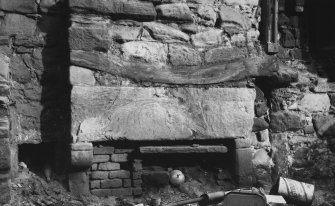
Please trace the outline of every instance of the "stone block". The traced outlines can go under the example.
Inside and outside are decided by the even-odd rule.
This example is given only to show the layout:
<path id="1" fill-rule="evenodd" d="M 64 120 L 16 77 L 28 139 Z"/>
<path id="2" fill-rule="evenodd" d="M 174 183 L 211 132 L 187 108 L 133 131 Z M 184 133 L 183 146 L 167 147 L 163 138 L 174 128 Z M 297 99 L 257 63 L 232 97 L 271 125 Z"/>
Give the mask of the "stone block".
<path id="1" fill-rule="evenodd" d="M 220 48 L 215 48 L 210 50 L 205 53 L 205 61 L 210 64 L 221 62 L 231 61 L 237 59 L 245 58 L 247 54 L 247 52 L 245 49 L 241 48 L 236 48 L 218 47 Z"/>
<path id="2" fill-rule="evenodd" d="M 101 187 L 102 189 L 111 188 L 118 188 L 122 187 L 123 184 L 122 179 L 113 179 L 111 180 L 101 180 Z"/>
<path id="3" fill-rule="evenodd" d="M 71 50 L 70 57 L 70 61 L 72 65 L 88 68 L 96 70 L 105 71 L 109 68 L 110 68 L 110 63 L 108 59 L 107 54 L 101 52 L 93 51 L 86 52 L 86 51 L 75 50 Z"/>
<path id="4" fill-rule="evenodd" d="M 115 171 L 110 171 L 109 174 L 109 178 L 111 179 L 118 178 L 125 179 L 130 178 L 130 172 L 126 170 L 119 170 Z"/>
<path id="5" fill-rule="evenodd" d="M 193 45 L 197 47 L 210 47 L 222 45 L 224 43 L 223 36 L 223 31 L 219 29 L 207 29 L 209 30 L 205 31 L 192 35 L 191 37 Z"/>
<path id="6" fill-rule="evenodd" d="M 143 163 L 140 163 L 136 162 L 132 164 L 132 167 L 133 171 L 141 171 L 143 169 L 142 164 Z"/>
<path id="7" fill-rule="evenodd" d="M 250 138 L 237 138 L 235 139 L 234 140 L 234 145 L 233 149 L 246 148 L 250 148 L 251 146 L 251 142 Z"/>
<path id="8" fill-rule="evenodd" d="M 207 23 L 206 25 L 210 26 L 214 26 L 217 19 L 217 14 L 213 7 L 213 6 L 208 5 L 204 4 L 200 4 L 197 10 L 197 12 L 199 16 L 207 21 L 206 23 Z"/>
<path id="9" fill-rule="evenodd" d="M 177 42 L 188 42 L 190 38 L 189 35 L 188 35 L 181 31 L 172 27 L 168 26 L 164 24 L 153 22 L 144 22 L 143 25 L 150 33 L 153 38 L 159 41 L 170 43 Z"/>
<path id="10" fill-rule="evenodd" d="M 278 134 L 271 133 L 270 136 L 272 147 L 274 153 L 273 157 L 273 161 L 275 165 L 274 172 L 273 170 L 273 175 L 274 179 L 277 179 L 279 175 L 280 176 L 286 176 L 288 175 L 288 171 L 291 164 L 291 161 L 289 160 L 290 154 L 289 156 L 290 151 L 287 134 L 285 133 L 276 133 Z"/>
<path id="11" fill-rule="evenodd" d="M 7 117 L 4 117 L 0 118 L 0 139 L 3 138 L 8 138 L 9 136 L 9 121 Z"/>
<path id="12" fill-rule="evenodd" d="M 32 36 L 35 34 L 36 28 L 36 21 L 33 19 L 20 14 L 11 13 L 7 13 L 3 19 L 4 20 L 0 20 L 1 27 L 0 28 L 0 35 L 6 35 L 23 34 L 27 36 Z"/>
<path id="13" fill-rule="evenodd" d="M 178 89 L 172 88 L 111 87 L 79 87 L 75 86 L 72 90 L 72 131 L 75 133 L 79 131 L 78 136 L 78 141 L 105 141 L 107 137 L 112 139 L 143 140 L 174 140 L 203 139 L 219 139 L 237 137 L 248 137 L 252 129 L 254 114 L 254 105 L 255 93 L 254 89 L 240 88 L 211 88 L 207 89 L 189 88 Z M 194 118 L 194 112 L 203 114 Z M 203 104 L 201 108 L 197 107 L 198 104 Z M 242 105 L 245 109 L 241 110 Z"/>
<path id="14" fill-rule="evenodd" d="M 25 1 L 19 0 L 0 0 L 0 10 L 3 10 L 15 13 L 24 13 L 28 14 L 37 13 L 37 5 L 35 2 L 35 0 L 23 0 Z"/>
<path id="15" fill-rule="evenodd" d="M 255 104 L 255 113 L 257 117 L 262 117 L 260 116 L 266 115 L 268 110 L 267 103 L 266 101 L 260 101 L 256 103 Z"/>
<path id="16" fill-rule="evenodd" d="M 9 141 L 8 139 L 0 139 L 0 171 L 6 171 L 10 169 L 11 167 L 11 157 Z"/>
<path id="17" fill-rule="evenodd" d="M 314 127 L 318 135 L 322 137 L 333 136 L 334 136 L 335 132 L 335 120 L 334 116 L 330 115 L 326 116 L 320 115 L 316 115 L 313 119 L 313 121 Z"/>
<path id="18" fill-rule="evenodd" d="M 0 77 L 5 78 L 3 79 L 8 79 L 9 75 L 9 64 L 10 60 L 9 57 L 6 56 L 0 53 Z"/>
<path id="19" fill-rule="evenodd" d="M 169 56 L 171 64 L 175 66 L 193 66 L 200 65 L 202 61 L 202 59 L 200 53 L 196 50 L 190 47 L 184 45 L 178 44 L 169 44 Z"/>
<path id="20" fill-rule="evenodd" d="M 71 66 L 70 69 L 70 81 L 71 85 L 77 85 L 90 86 L 94 86 L 96 81 L 93 74 L 93 71 L 85 68 L 75 66 Z"/>
<path id="21" fill-rule="evenodd" d="M 287 111 L 278 111 L 280 112 L 272 113 L 270 115 L 270 128 L 272 132 L 294 131 L 304 128 L 305 124 L 305 122 L 304 118 L 301 114 L 293 112 Z"/>
<path id="22" fill-rule="evenodd" d="M 100 189 L 101 188 L 100 185 L 100 180 L 92 180 L 94 181 L 90 181 L 90 187 L 91 191 L 93 189 Z"/>
<path id="23" fill-rule="evenodd" d="M 71 165 L 74 167 L 82 167 L 80 168 L 88 167 L 86 168 L 91 167 L 91 166 L 93 162 L 93 145 L 90 143 L 73 143 L 71 146 Z"/>
<path id="24" fill-rule="evenodd" d="M 329 95 L 331 106 L 335 107 L 335 94 L 334 93 L 330 93 L 327 95 Z"/>
<path id="25" fill-rule="evenodd" d="M 122 45 L 122 49 L 125 60 L 129 60 L 133 58 L 141 60 L 145 62 L 152 63 L 165 63 L 167 60 L 167 53 L 168 51 L 167 46 L 161 43 L 157 42 L 150 42 L 136 41 L 132 41 L 134 42 L 129 42 L 125 43 Z"/>
<path id="26" fill-rule="evenodd" d="M 286 29 L 284 29 L 281 33 L 281 39 L 280 37 L 281 45 L 285 48 L 291 48 L 295 47 L 296 43 L 295 37 L 294 36 L 290 30 Z"/>
<path id="27" fill-rule="evenodd" d="M 140 147 L 140 152 L 145 154 L 148 153 L 155 153 L 159 154 L 168 153 L 176 154 L 195 153 L 227 153 L 228 150 L 226 146 L 214 145 L 193 145 L 191 146 L 148 146 Z"/>
<path id="28" fill-rule="evenodd" d="M 253 126 L 252 131 L 255 132 L 261 131 L 269 128 L 269 125 L 267 121 L 262 118 L 254 118 L 254 122 Z"/>
<path id="29" fill-rule="evenodd" d="M 64 1 L 54 0 L 40 0 L 39 6 L 41 11 L 45 13 L 49 13 L 47 12 L 53 13 L 59 11 L 60 8 L 61 10 L 61 5 L 63 2 Z"/>
<path id="30" fill-rule="evenodd" d="M 97 170 L 98 169 L 98 165 L 99 164 L 96 163 L 92 164 L 91 169 L 93 171 Z"/>
<path id="31" fill-rule="evenodd" d="M 110 156 L 108 155 L 94 155 L 93 158 L 93 163 L 97 163 L 106 162 L 110 160 Z"/>
<path id="32" fill-rule="evenodd" d="M 100 197 L 104 197 L 111 196 L 112 194 L 112 193 L 111 189 L 95 189 L 91 190 L 91 193 L 96 196 Z"/>
<path id="33" fill-rule="evenodd" d="M 228 5 L 232 6 L 233 5 L 249 6 L 257 6 L 259 4 L 259 0 L 225 0 L 224 2 Z"/>
<path id="34" fill-rule="evenodd" d="M 329 98 L 327 94 L 315 94 L 307 93 L 309 94 L 305 94 L 303 98 L 299 103 L 302 108 L 305 109 L 310 112 L 321 112 L 328 111 L 330 107 L 330 102 Z"/>
<path id="35" fill-rule="evenodd" d="M 252 160 L 253 168 L 254 170 L 257 183 L 259 185 L 264 188 L 267 193 L 269 193 L 272 186 L 271 171 L 272 167 L 274 166 L 271 158 L 268 154 L 266 150 L 262 149 L 260 149 L 255 152 L 255 153 Z"/>
<path id="36" fill-rule="evenodd" d="M 141 187 L 142 183 L 142 179 L 135 179 L 137 180 L 133 180 L 133 187 Z"/>
<path id="37" fill-rule="evenodd" d="M 132 153 L 134 150 L 135 149 L 120 149 L 116 148 L 115 150 L 115 154 Z"/>
<path id="38" fill-rule="evenodd" d="M 223 7 L 220 7 L 220 12 L 221 26 L 226 32 L 231 33 L 238 33 L 241 31 L 246 31 L 250 29 L 251 27 L 251 22 L 247 17 L 237 10 L 230 7 L 225 6 L 221 6 Z"/>
<path id="39" fill-rule="evenodd" d="M 123 179 L 123 187 L 127 188 L 132 186 L 131 181 L 131 179 Z"/>
<path id="40" fill-rule="evenodd" d="M 127 25 L 123 25 L 113 24 L 108 27 L 109 34 L 109 38 L 112 39 L 117 42 L 122 42 L 122 43 L 126 42 L 139 40 L 141 37 L 141 27 L 136 25 L 129 26 Z"/>
<path id="41" fill-rule="evenodd" d="M 9 181 L 5 181 L 1 182 L 0 180 L 0 192 L 1 190 L 0 199 L 0 204 L 2 205 L 9 204 L 11 198 L 10 191 Z"/>
<path id="42" fill-rule="evenodd" d="M 157 14 L 154 7 L 152 2 L 148 2 L 134 1 L 133 0 L 129 1 L 116 0 L 112 1 L 99 0 L 95 1 L 87 0 L 69 0 L 69 7 L 76 12 L 80 12 L 84 11 L 97 13 L 96 12 L 120 18 L 125 17 L 132 19 L 139 20 L 154 20 Z"/>
<path id="43" fill-rule="evenodd" d="M 73 195 L 78 196 L 86 195 L 90 194 L 89 187 L 90 189 L 89 181 L 89 177 L 87 173 L 85 172 L 71 172 L 69 175 L 69 187 L 70 191 Z"/>
<path id="44" fill-rule="evenodd" d="M 115 148 L 113 147 L 105 146 L 107 147 L 102 146 L 100 147 L 94 147 L 93 150 L 94 155 L 100 155 L 113 154 L 115 150 Z"/>
<path id="45" fill-rule="evenodd" d="M 132 191 L 134 196 L 138 196 L 142 195 L 143 191 L 144 190 L 140 187 L 136 187 L 138 188 L 133 188 Z"/>
<path id="46" fill-rule="evenodd" d="M 109 34 L 107 28 L 107 26 L 102 23 L 96 22 L 94 23 L 96 24 L 87 26 L 88 25 L 82 26 L 76 23 L 73 23 L 71 27 L 69 29 L 69 45 L 71 49 L 76 50 L 90 51 L 94 50 L 99 51 L 108 51 L 108 50 L 110 46 L 109 38 Z"/>
<path id="47" fill-rule="evenodd" d="M 108 179 L 109 173 L 108 171 L 93 171 L 91 174 L 91 179 L 95 180 L 99 180 Z"/>
<path id="48" fill-rule="evenodd" d="M 235 162 L 234 160 L 235 168 L 235 173 L 236 177 L 235 177 L 238 182 L 239 185 L 242 186 L 247 186 L 247 185 L 251 186 L 253 182 L 254 177 L 253 176 L 253 168 L 252 163 L 253 153 L 253 149 L 249 148 L 241 148 L 235 150 Z"/>
<path id="49" fill-rule="evenodd" d="M 142 173 L 143 175 L 142 171 L 138 171 L 136 172 L 132 172 L 132 179 L 141 179 L 142 177 Z"/>
<path id="50" fill-rule="evenodd" d="M 112 154 L 111 157 L 111 161 L 114 162 L 127 162 L 128 160 L 128 154 L 124 153 L 126 154 Z"/>
<path id="51" fill-rule="evenodd" d="M 172 4 L 164 4 L 157 6 L 156 7 L 158 18 L 168 20 L 178 21 L 187 22 L 193 22 L 192 13 L 187 5 L 188 4 L 180 3 L 174 3 Z"/>
<path id="52" fill-rule="evenodd" d="M 106 162 L 104 163 L 99 163 L 99 165 L 98 169 L 104 171 L 116 170 L 120 170 L 120 164 L 118 163 Z"/>

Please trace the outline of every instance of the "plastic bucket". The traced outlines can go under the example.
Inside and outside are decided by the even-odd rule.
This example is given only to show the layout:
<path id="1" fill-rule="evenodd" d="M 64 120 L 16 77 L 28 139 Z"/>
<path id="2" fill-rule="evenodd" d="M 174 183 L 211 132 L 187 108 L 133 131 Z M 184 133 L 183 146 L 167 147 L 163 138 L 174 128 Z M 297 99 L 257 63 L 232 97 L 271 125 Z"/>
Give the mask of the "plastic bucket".
<path id="1" fill-rule="evenodd" d="M 290 203 L 300 205 L 311 205 L 312 202 L 314 198 L 314 189 L 315 189 L 314 185 L 302 182 L 301 182 L 287 178 L 279 177 L 271 193 L 277 194 L 283 196 L 287 202 L 288 203 Z"/>

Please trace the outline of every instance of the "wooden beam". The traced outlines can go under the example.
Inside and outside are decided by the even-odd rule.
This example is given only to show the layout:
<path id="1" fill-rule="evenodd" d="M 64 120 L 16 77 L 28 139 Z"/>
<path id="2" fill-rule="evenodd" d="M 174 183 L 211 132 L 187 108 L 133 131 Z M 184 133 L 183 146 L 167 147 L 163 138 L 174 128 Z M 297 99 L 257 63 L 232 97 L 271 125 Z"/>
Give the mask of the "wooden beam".
<path id="1" fill-rule="evenodd" d="M 177 153 L 179 154 L 198 153 L 227 153 L 229 149 L 225 146 L 219 145 L 220 146 L 212 145 L 196 145 L 194 146 L 146 146 L 140 147 L 140 152 L 144 154 L 162 153 L 165 154 Z"/>

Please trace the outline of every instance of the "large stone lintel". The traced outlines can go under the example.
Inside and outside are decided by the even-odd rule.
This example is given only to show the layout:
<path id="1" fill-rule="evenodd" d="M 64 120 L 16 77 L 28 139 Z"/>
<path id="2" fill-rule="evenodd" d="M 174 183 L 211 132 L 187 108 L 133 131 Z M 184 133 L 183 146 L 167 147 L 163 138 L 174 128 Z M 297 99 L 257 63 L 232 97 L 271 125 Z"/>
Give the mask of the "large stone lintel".
<path id="1" fill-rule="evenodd" d="M 183 154 L 192 153 L 227 153 L 228 151 L 227 147 L 225 146 L 205 145 L 199 145 L 195 146 L 148 146 L 140 147 L 140 152 L 145 154 L 160 153 L 166 153 L 164 154 L 173 153 Z"/>
<path id="2" fill-rule="evenodd" d="M 90 87 L 74 86 L 72 92 L 71 98 L 72 108 L 72 135 L 75 141 L 90 141 L 126 140 L 141 141 L 164 140 L 220 139 L 226 138 L 247 137 L 250 135 L 253 123 L 255 93 L 254 89 L 246 88 L 211 88 L 207 89 L 193 88 L 161 88 L 125 87 Z"/>

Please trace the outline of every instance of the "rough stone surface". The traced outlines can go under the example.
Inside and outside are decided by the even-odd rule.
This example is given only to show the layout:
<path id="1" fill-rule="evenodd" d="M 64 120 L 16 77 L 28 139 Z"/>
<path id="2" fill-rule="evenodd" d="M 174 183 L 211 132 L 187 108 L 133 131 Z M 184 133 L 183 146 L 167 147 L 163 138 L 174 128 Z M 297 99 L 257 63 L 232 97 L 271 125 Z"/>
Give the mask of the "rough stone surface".
<path id="1" fill-rule="evenodd" d="M 266 101 L 262 101 L 255 103 L 255 113 L 257 117 L 262 117 L 260 116 L 266 115 L 268 110 L 267 103 Z"/>
<path id="2" fill-rule="evenodd" d="M 206 20 L 209 21 L 209 24 L 207 25 L 214 26 L 217 18 L 217 14 L 213 7 L 209 5 L 202 4 L 198 7 L 197 12 L 200 16 L 201 17 Z"/>
<path id="3" fill-rule="evenodd" d="M 255 132 L 264 130 L 269 128 L 269 124 L 262 118 L 254 118 L 254 123 L 252 131 Z"/>
<path id="4" fill-rule="evenodd" d="M 320 115 L 316 115 L 313 119 L 314 126 L 316 131 L 319 136 L 334 136 L 335 132 L 335 118 L 332 116 L 331 115 L 327 116 Z"/>
<path id="5" fill-rule="evenodd" d="M 253 89 L 239 88 L 211 88 L 206 90 L 193 88 L 181 89 L 147 88 L 123 87 L 118 88 L 114 87 L 74 87 L 72 91 L 72 107 L 73 129 L 74 137 L 81 141 L 97 141 L 106 140 L 106 137 L 111 139 L 146 140 L 160 140 L 205 139 L 210 138 L 214 139 L 232 137 L 248 137 L 251 131 L 253 125 L 255 92 Z M 202 108 L 197 107 L 198 104 L 202 105 Z M 203 115 L 197 115 L 193 115 L 198 113 Z"/>
<path id="6" fill-rule="evenodd" d="M 120 169 L 120 165 L 119 163 L 107 162 L 103 162 L 105 163 L 100 163 L 98 169 L 100 170 L 107 171 L 114 170 L 118 170 Z"/>
<path id="7" fill-rule="evenodd" d="M 87 25 L 83 26 L 79 24 L 75 23 L 73 23 L 71 27 L 69 29 L 69 44 L 71 48 L 71 49 L 78 50 L 90 51 L 94 50 L 101 51 L 107 51 L 109 48 L 110 44 L 108 31 L 105 25 L 96 23 L 97 24 L 87 26 Z"/>
<path id="8" fill-rule="evenodd" d="M 18 34 L 23 34 L 29 36 L 35 35 L 34 34 L 36 30 L 36 21 L 23 15 L 11 13 L 8 14 L 6 14 L 4 18 L 0 20 L 0 35 L 3 34 L 7 35 Z"/>
<path id="9" fill-rule="evenodd" d="M 93 159 L 93 163 L 105 162 L 109 161 L 110 158 L 109 155 L 94 155 Z"/>
<path id="10" fill-rule="evenodd" d="M 157 6 L 156 6 L 158 17 L 159 18 L 164 19 L 177 21 L 192 22 L 193 20 L 191 12 L 187 4 L 181 3 L 175 3 L 173 4 L 164 4 Z"/>
<path id="11" fill-rule="evenodd" d="M 10 60 L 9 57 L 6 56 L 0 53 L 0 77 L 5 78 L 3 79 L 7 79 L 9 76 L 9 64 Z"/>
<path id="12" fill-rule="evenodd" d="M 113 147 L 94 147 L 93 150 L 94 155 L 96 155 L 103 154 L 101 155 L 108 154 L 113 154 L 115 150 L 115 148 Z"/>
<path id="13" fill-rule="evenodd" d="M 87 151 L 76 151 L 72 150 L 71 153 L 71 165 L 74 167 L 85 167 L 89 168 L 92 165 L 93 161 L 93 150 Z"/>
<path id="14" fill-rule="evenodd" d="M 164 42 L 170 42 L 168 43 L 177 42 L 188 42 L 190 38 L 188 35 L 179 30 L 174 28 L 160 23 L 152 22 L 144 22 L 143 24 L 144 28 L 145 28 L 150 31 L 150 33 L 154 39 Z"/>
<path id="15" fill-rule="evenodd" d="M 100 189 L 100 180 L 93 180 L 95 181 L 90 181 L 90 187 L 91 191 L 93 189 Z"/>
<path id="16" fill-rule="evenodd" d="M 197 47 L 207 47 L 218 46 L 224 43 L 223 36 L 223 31 L 219 29 L 209 29 L 209 30 L 192 35 L 191 37 L 193 45 Z"/>
<path id="17" fill-rule="evenodd" d="M 165 153 L 174 153 L 172 154 L 179 153 L 227 153 L 228 150 L 227 147 L 223 146 L 212 146 L 208 145 L 204 146 L 198 145 L 194 145 L 196 146 L 152 146 L 140 147 L 140 152 L 143 153 L 160 153 L 158 154 Z"/>
<path id="18" fill-rule="evenodd" d="M 305 94 L 305 95 L 301 101 L 300 102 L 300 106 L 310 112 L 315 112 L 328 111 L 330 106 L 330 102 L 329 98 L 327 94 Z"/>
<path id="19" fill-rule="evenodd" d="M 167 60 L 167 46 L 161 43 L 153 42 L 143 42 L 137 41 L 139 42 L 128 42 L 123 44 L 122 47 L 122 51 L 124 52 L 124 56 L 126 60 L 129 60 L 133 58 L 138 59 L 147 63 L 158 63 L 160 62 L 165 63 Z"/>
<path id="20" fill-rule="evenodd" d="M 131 18 L 137 20 L 154 20 L 157 14 L 153 5 L 151 2 L 129 1 L 117 0 L 111 1 L 99 0 L 95 1 L 87 0 L 69 0 L 69 6 L 73 11 L 81 13 L 91 11 L 97 12 L 108 15 L 112 15 L 114 17 L 126 17 Z"/>
<path id="21" fill-rule="evenodd" d="M 260 149 L 255 152 L 255 153 L 252 160 L 253 168 L 255 172 L 256 179 L 257 185 L 259 185 L 263 188 L 264 188 L 267 193 L 270 192 L 271 186 L 272 188 L 271 170 L 274 165 L 274 164 L 271 158 L 266 151 L 267 150 L 261 149 Z"/>
<path id="22" fill-rule="evenodd" d="M 128 160 L 128 154 L 112 154 L 111 157 L 111 161 L 116 162 L 127 162 Z"/>
<path id="23" fill-rule="evenodd" d="M 249 185 L 249 186 L 253 183 L 254 179 L 253 174 L 253 166 L 252 164 L 253 152 L 251 148 L 241 148 L 235 150 L 235 159 L 234 163 L 235 165 L 235 169 L 234 174 L 236 175 L 236 179 L 240 187 L 241 186 L 245 186 Z"/>
<path id="24" fill-rule="evenodd" d="M 0 198 L 0 204 L 1 204 L 5 205 L 9 203 L 11 198 L 10 194 L 10 190 L 9 181 L 0 181 L 0 189 L 1 193 Z"/>
<path id="25" fill-rule="evenodd" d="M 9 136 L 9 122 L 8 118 L 0 118 L 0 139 L 3 138 L 8 138 Z"/>
<path id="26" fill-rule="evenodd" d="M 172 65 L 177 66 L 195 66 L 201 64 L 202 60 L 199 52 L 192 48 L 187 46 L 174 44 L 169 44 L 169 54 L 170 60 Z"/>
<path id="27" fill-rule="evenodd" d="M 225 0 L 224 2 L 228 5 L 240 5 L 245 6 L 243 5 L 257 6 L 259 2 L 259 0 Z"/>
<path id="28" fill-rule="evenodd" d="M 274 150 L 273 161 L 275 164 L 274 179 L 276 179 L 280 176 L 287 176 L 288 174 L 288 169 L 290 165 L 289 157 L 289 153 L 290 149 L 289 148 L 287 134 L 285 133 L 276 133 L 278 134 L 271 133 L 270 135 L 270 139 Z"/>
<path id="29" fill-rule="evenodd" d="M 91 70 L 84 68 L 75 66 L 71 66 L 70 69 L 70 83 L 73 85 L 91 86 L 94 86 L 96 81 L 93 74 L 92 70 Z"/>
<path id="30" fill-rule="evenodd" d="M 108 59 L 106 54 L 101 52 L 93 52 L 95 51 L 87 52 L 79 50 L 72 50 L 70 55 L 71 57 L 70 62 L 71 60 L 71 64 L 82 67 L 87 68 L 104 71 L 109 68 L 110 68 L 110 63 Z"/>
<path id="31" fill-rule="evenodd" d="M 0 139 L 0 171 L 5 171 L 10 169 L 11 165 L 11 157 L 9 143 L 8 139 Z"/>
<path id="32" fill-rule="evenodd" d="M 286 111 L 282 111 L 282 112 L 271 113 L 270 116 L 270 127 L 271 131 L 276 132 L 291 131 L 295 131 L 304 128 L 305 122 L 305 121 L 301 115 L 297 113 L 293 112 Z"/>
<path id="33" fill-rule="evenodd" d="M 130 178 L 130 172 L 126 170 L 119 170 L 115 171 L 110 171 L 109 173 L 109 177 L 110 179 L 119 178 L 123 179 Z"/>
<path id="34" fill-rule="evenodd" d="M 222 24 L 221 22 L 221 27 L 227 31 L 228 32 L 232 31 L 234 33 L 238 33 L 238 31 L 243 30 L 249 30 L 251 27 L 251 23 L 249 19 L 245 16 L 236 10 L 230 7 L 224 6 L 223 5 L 220 9 L 220 17 Z"/>
<path id="35" fill-rule="evenodd" d="M 108 29 L 109 33 L 109 37 L 114 40 L 118 42 L 123 42 L 134 41 L 139 40 L 141 31 L 141 27 L 138 26 L 134 27 L 129 26 L 125 25 L 110 25 Z"/>
<path id="36" fill-rule="evenodd" d="M 0 10 L 3 10 L 11 12 L 26 13 L 30 14 L 31 13 L 36 13 L 37 11 L 37 5 L 35 2 L 35 0 L 23 0 L 25 1 L 19 0 L 0 0 Z"/>
<path id="37" fill-rule="evenodd" d="M 212 49 L 210 50 L 205 53 L 205 59 L 206 63 L 212 64 L 214 63 L 230 61 L 237 59 L 240 59 L 247 56 L 246 50 L 237 48 L 233 48 L 221 47 L 222 48 L 218 48 Z"/>
<path id="38" fill-rule="evenodd" d="M 114 179 L 110 180 L 102 180 L 101 183 L 101 187 L 102 189 L 111 188 L 117 188 L 122 187 L 122 180 L 120 179 Z"/>
<path id="39" fill-rule="evenodd" d="M 87 195 L 90 194 L 89 187 L 89 176 L 84 172 L 74 172 L 69 174 L 69 188 L 72 194 L 79 196 L 83 195 Z"/>
<path id="40" fill-rule="evenodd" d="M 107 179 L 108 179 L 109 173 L 108 171 L 93 171 L 91 174 L 91 179 L 95 180 L 98 179 L 102 180 Z"/>

